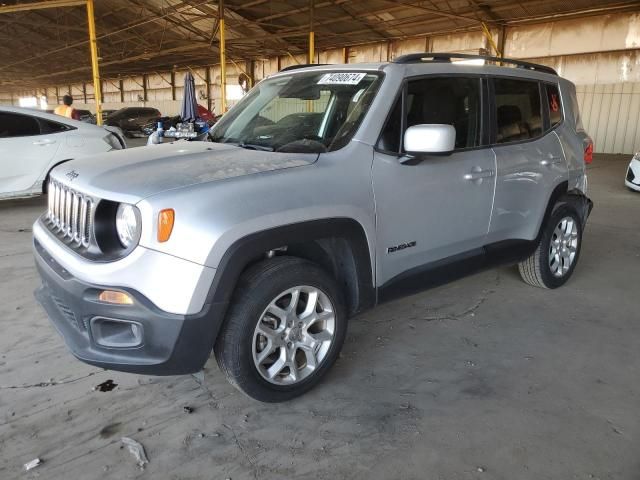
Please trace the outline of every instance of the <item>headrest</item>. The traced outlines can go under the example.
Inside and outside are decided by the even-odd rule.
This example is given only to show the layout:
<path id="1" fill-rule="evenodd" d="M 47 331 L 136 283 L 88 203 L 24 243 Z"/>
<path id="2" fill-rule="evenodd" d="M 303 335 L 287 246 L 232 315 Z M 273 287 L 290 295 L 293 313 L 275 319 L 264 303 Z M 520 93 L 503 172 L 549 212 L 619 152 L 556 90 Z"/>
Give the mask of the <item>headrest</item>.
<path id="1" fill-rule="evenodd" d="M 503 105 L 497 108 L 497 121 L 499 127 L 520 122 L 522 119 L 522 115 L 521 111 L 519 107 L 514 105 Z"/>

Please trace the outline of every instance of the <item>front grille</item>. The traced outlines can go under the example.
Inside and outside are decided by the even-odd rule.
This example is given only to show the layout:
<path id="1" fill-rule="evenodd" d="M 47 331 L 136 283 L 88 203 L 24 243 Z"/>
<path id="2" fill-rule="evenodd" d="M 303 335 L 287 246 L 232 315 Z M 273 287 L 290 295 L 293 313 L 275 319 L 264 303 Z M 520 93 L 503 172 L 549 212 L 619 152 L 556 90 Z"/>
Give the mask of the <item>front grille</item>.
<path id="1" fill-rule="evenodd" d="M 69 240 L 76 245 L 85 247 L 89 247 L 93 209 L 94 204 L 91 198 L 76 191 L 54 180 L 50 180 L 48 187 L 48 219 L 50 223 L 49 228 L 60 237 Z"/>

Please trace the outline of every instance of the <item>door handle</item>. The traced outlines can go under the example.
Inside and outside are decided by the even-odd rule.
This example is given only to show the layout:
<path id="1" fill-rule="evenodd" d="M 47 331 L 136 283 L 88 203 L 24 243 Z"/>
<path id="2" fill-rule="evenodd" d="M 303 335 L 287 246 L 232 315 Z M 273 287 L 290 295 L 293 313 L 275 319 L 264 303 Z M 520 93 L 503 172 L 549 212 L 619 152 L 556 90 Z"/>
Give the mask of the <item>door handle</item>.
<path id="1" fill-rule="evenodd" d="M 469 181 L 480 180 L 480 179 L 493 177 L 495 174 L 494 170 L 479 170 L 481 169 L 475 170 L 475 169 L 471 171 L 471 172 L 464 175 L 464 179 Z"/>
<path id="2" fill-rule="evenodd" d="M 543 166 L 549 166 L 561 163 L 563 161 L 562 157 L 555 156 L 551 156 L 547 159 L 540 160 L 540 164 Z"/>
<path id="3" fill-rule="evenodd" d="M 43 140 L 37 140 L 33 142 L 33 145 L 42 146 L 50 145 L 55 143 L 55 140 L 45 139 Z"/>

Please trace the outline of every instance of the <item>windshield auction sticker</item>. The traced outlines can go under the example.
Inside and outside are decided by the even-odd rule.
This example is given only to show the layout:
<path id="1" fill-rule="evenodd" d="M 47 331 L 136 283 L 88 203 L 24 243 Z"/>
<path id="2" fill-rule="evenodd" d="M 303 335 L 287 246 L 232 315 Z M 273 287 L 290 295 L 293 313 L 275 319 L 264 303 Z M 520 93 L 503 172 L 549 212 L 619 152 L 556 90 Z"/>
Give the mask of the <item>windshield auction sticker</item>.
<path id="1" fill-rule="evenodd" d="M 345 73 L 331 73 L 323 75 L 317 84 L 324 85 L 357 85 L 366 75 L 366 73 L 343 72 Z"/>

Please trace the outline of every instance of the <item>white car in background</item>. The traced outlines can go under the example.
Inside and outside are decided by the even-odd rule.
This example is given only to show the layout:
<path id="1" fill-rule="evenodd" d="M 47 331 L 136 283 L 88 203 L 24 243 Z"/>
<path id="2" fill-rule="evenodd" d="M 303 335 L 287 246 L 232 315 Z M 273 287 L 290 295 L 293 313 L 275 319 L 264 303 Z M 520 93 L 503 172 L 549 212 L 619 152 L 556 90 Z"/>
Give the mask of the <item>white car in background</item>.
<path id="1" fill-rule="evenodd" d="M 633 157 L 628 167 L 626 175 L 625 184 L 627 187 L 635 191 L 640 191 L 640 152 L 637 152 Z"/>
<path id="2" fill-rule="evenodd" d="M 5 106 L 0 106 L 0 199 L 38 195 L 43 194 L 47 184 L 46 180 L 52 168 L 64 162 L 89 155 L 126 148 L 126 144 L 121 131 L 115 127 L 101 127 L 36 110 Z"/>

